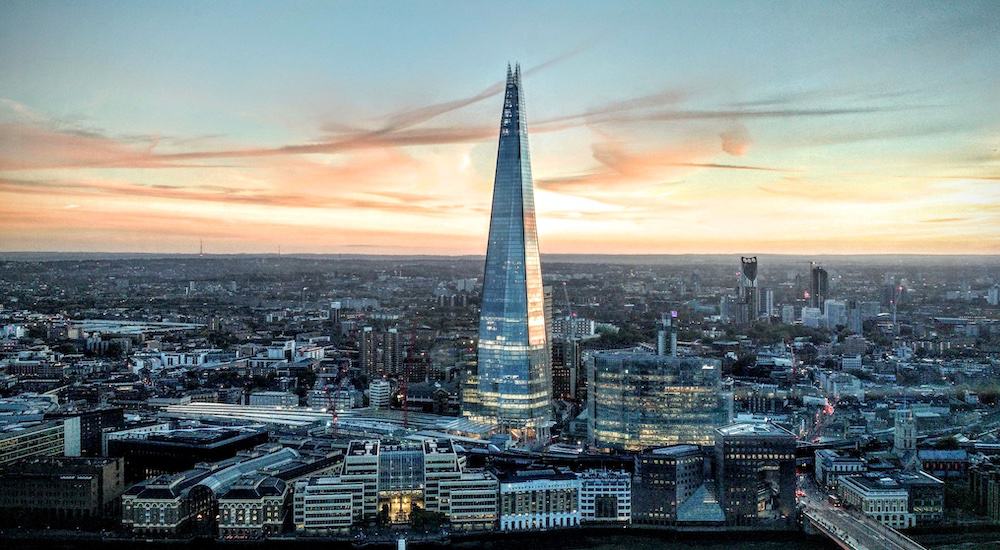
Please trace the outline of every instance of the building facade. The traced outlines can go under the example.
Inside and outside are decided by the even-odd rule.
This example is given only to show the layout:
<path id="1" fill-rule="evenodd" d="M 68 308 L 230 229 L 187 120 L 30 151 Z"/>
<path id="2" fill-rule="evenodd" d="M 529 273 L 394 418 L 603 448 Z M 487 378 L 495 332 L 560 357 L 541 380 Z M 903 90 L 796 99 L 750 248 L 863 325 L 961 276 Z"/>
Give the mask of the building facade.
<path id="1" fill-rule="evenodd" d="M 588 437 L 597 448 L 631 451 L 677 444 L 713 445 L 714 430 L 726 422 L 727 414 L 724 396 L 720 390 L 720 361 L 695 357 L 676 357 L 630 352 L 597 352 L 588 363 Z"/>
<path id="2" fill-rule="evenodd" d="M 0 524 L 17 527 L 54 528 L 76 528 L 95 529 L 108 526 L 117 520 L 120 504 L 120 497 L 124 490 L 123 461 L 118 458 L 41 457 L 36 456 L 0 467 Z"/>
<path id="3" fill-rule="evenodd" d="M 729 524 L 739 526 L 750 526 L 762 523 L 789 523 L 794 517 L 795 503 L 795 461 L 796 439 L 793 433 L 771 423 L 736 423 L 717 429 L 715 450 L 716 472 L 719 489 L 719 501 Z"/>
<path id="4" fill-rule="evenodd" d="M 500 475 L 500 520 L 499 527 L 501 531 L 541 530 L 579 526 L 581 518 L 579 504 L 581 481 L 572 471 L 559 469 L 544 469 L 508 472 Z"/>
<path id="5" fill-rule="evenodd" d="M 580 502 L 579 506 L 581 523 L 624 524 L 629 524 L 632 520 L 632 485 L 631 474 L 624 471 L 602 470 L 587 470 L 577 474 L 580 481 Z"/>
<path id="6" fill-rule="evenodd" d="M 695 493 L 705 480 L 704 459 L 701 449 L 695 445 L 676 445 L 668 447 L 647 450 L 635 456 L 635 466 L 633 491 L 633 522 L 638 524 L 667 526 L 675 525 L 678 507 Z"/>
<path id="7" fill-rule="evenodd" d="M 478 351 L 478 408 L 466 414 L 497 423 L 506 431 L 526 439 L 545 438 L 551 419 L 550 349 L 547 342 L 543 291 L 536 225 L 527 129 L 520 69 L 508 70 L 501 122 L 480 316 Z"/>

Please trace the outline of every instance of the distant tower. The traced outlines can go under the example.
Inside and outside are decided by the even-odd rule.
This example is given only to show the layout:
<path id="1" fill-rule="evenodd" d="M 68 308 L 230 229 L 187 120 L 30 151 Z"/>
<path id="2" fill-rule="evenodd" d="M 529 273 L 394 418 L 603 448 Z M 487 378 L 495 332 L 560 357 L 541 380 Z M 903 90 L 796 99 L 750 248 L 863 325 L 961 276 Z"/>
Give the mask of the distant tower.
<path id="1" fill-rule="evenodd" d="M 199 242 L 199 256 L 203 256 L 204 255 L 203 248 L 203 239 L 200 239 Z"/>
<path id="2" fill-rule="evenodd" d="M 826 270 L 814 262 L 810 262 L 810 307 L 819 308 L 823 313 L 825 306 L 825 301 L 828 297 L 829 277 Z"/>
<path id="3" fill-rule="evenodd" d="M 527 440 L 546 440 L 551 422 L 551 354 L 546 337 L 545 300 L 542 282 L 523 91 L 519 66 L 512 71 L 508 69 L 501 120 L 480 314 L 478 351 L 478 389 L 480 404 L 477 410 L 466 411 L 470 416 L 500 425 L 501 429 Z"/>
<path id="4" fill-rule="evenodd" d="M 360 362 L 361 370 L 371 378 L 378 374 L 377 361 L 377 348 L 374 328 L 370 326 L 366 326 L 362 328 L 359 340 Z"/>
<path id="5" fill-rule="evenodd" d="M 400 336 L 397 328 L 390 328 L 383 336 L 383 356 L 384 372 L 391 375 L 397 375 L 401 374 L 403 369 Z"/>
<path id="6" fill-rule="evenodd" d="M 908 406 L 904 408 L 900 408 L 895 411 L 894 438 L 894 445 L 893 449 L 896 454 L 901 454 L 910 451 L 914 451 L 916 447 L 916 432 L 915 421 L 912 410 Z"/>
<path id="7" fill-rule="evenodd" d="M 761 309 L 760 304 L 760 295 L 757 281 L 758 265 L 756 257 L 741 257 L 741 270 L 738 291 L 737 324 L 744 325 L 752 323 L 759 315 Z"/>

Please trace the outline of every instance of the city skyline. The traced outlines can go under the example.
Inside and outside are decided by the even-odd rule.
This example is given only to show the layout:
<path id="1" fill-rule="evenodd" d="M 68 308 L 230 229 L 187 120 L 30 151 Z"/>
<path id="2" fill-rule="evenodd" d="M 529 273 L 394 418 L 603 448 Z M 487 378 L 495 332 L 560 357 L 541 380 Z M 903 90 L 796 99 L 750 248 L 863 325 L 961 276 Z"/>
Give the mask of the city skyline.
<path id="1" fill-rule="evenodd" d="M 0 147 L 0 251 L 194 252 L 203 240 L 208 253 L 302 253 L 483 254 L 486 239 L 494 140 L 491 105 L 504 91 L 494 74 L 508 59 L 521 58 L 532 94 L 538 229 L 542 253 L 649 254 L 705 253 L 862 254 L 876 253 L 995 254 L 1000 248 L 1000 157 L 995 89 L 1000 73 L 995 3 L 882 5 L 847 3 L 828 6 L 637 3 L 626 9 L 612 5 L 574 6 L 559 2 L 511 8 L 481 4 L 398 5 L 390 18 L 383 7 L 302 3 L 294 12 L 263 6 L 180 4 L 139 9 L 128 4 L 12 2 L 0 12 Z M 513 12 L 524 22 L 505 24 Z"/>

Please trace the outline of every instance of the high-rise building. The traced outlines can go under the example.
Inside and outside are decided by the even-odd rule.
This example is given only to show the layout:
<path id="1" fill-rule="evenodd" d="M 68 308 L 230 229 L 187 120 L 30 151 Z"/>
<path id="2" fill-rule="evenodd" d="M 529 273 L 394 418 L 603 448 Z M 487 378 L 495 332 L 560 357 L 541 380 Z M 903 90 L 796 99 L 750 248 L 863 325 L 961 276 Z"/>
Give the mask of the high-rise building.
<path id="1" fill-rule="evenodd" d="M 544 438 L 550 424 L 551 410 L 550 355 L 547 341 L 543 291 L 536 225 L 527 130 L 520 67 L 508 72 L 501 122 L 480 318 L 478 357 L 478 381 L 480 405 L 476 411 L 467 411 L 468 415 L 494 422 L 518 436 L 529 439 Z"/>
<path id="2" fill-rule="evenodd" d="M 382 360 L 384 372 L 391 375 L 400 375 L 403 371 L 403 362 L 402 347 L 399 333 L 397 328 L 389 328 L 383 335 Z"/>
<path id="3" fill-rule="evenodd" d="M 737 423 L 716 429 L 716 473 L 719 486 L 719 501 L 730 525 L 747 526 L 765 522 L 786 524 L 794 520 L 796 479 L 795 474 L 796 438 L 792 433 L 771 423 Z"/>
<path id="4" fill-rule="evenodd" d="M 680 444 L 712 445 L 714 438 L 714 430 L 726 422 L 727 415 L 725 397 L 720 391 L 720 361 L 695 357 L 673 357 L 643 353 L 606 351 L 595 353 L 588 363 L 588 435 L 593 444 L 601 449 L 639 450 L 651 447 Z"/>
<path id="5" fill-rule="evenodd" d="M 814 262 L 810 262 L 810 278 L 809 301 L 810 306 L 814 308 L 818 308 L 823 312 L 824 303 L 827 298 L 829 289 L 829 277 L 826 270 Z"/>
<path id="6" fill-rule="evenodd" d="M 774 295 L 774 289 L 769 288 L 764 291 L 764 298 L 762 308 L 762 312 L 765 316 L 769 318 L 775 314 Z"/>
<path id="7" fill-rule="evenodd" d="M 751 323 L 758 317 L 761 310 L 760 294 L 757 282 L 758 265 L 756 257 L 741 257 L 741 270 L 738 289 L 737 324 L 744 325 Z"/>
<path id="8" fill-rule="evenodd" d="M 678 507 L 694 494 L 704 481 L 704 460 L 700 447 L 693 445 L 676 445 L 648 450 L 635 456 L 635 484 L 633 488 L 633 521 L 638 524 L 659 525 L 673 525 L 676 521 Z"/>
<path id="9" fill-rule="evenodd" d="M 378 373 L 378 358 L 376 334 L 373 327 L 366 326 L 361 329 L 358 345 L 359 346 L 360 366 L 361 370 L 370 377 Z"/>

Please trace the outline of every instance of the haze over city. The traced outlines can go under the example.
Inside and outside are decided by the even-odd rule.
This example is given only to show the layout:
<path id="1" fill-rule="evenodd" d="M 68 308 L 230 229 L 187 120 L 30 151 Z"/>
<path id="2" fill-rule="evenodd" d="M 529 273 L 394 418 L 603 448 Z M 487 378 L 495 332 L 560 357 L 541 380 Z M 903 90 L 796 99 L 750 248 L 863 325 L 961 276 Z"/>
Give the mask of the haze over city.
<path id="1" fill-rule="evenodd" d="M 484 254 L 496 149 L 496 109 L 503 91 L 502 68 L 516 60 L 524 67 L 540 245 L 542 253 L 615 254 L 726 253 L 854 254 L 859 253 L 993 254 L 1000 250 L 1000 108 L 1000 9 L 995 2 L 927 3 L 543 3 L 295 3 L 292 7 L 258 3 L 7 2 L 0 25 L 0 251 L 198 252 L 235 253 L 293 253 Z"/>

